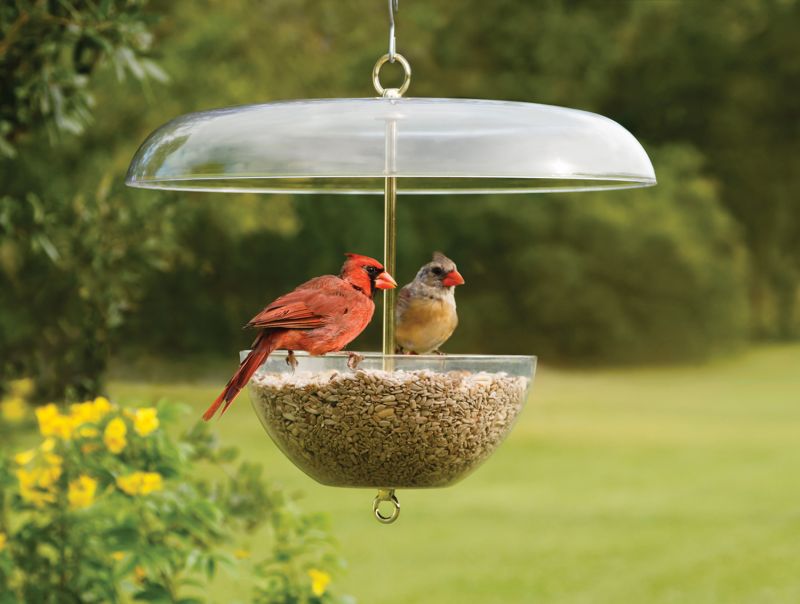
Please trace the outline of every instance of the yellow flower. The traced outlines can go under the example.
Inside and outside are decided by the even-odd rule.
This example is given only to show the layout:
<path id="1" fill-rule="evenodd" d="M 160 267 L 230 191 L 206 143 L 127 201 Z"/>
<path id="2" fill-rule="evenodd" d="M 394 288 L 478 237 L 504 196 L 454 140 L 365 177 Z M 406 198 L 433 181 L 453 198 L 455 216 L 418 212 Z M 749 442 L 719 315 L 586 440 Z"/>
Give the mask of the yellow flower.
<path id="1" fill-rule="evenodd" d="M 112 406 L 110 402 L 107 398 L 101 396 L 96 398 L 93 403 L 94 409 L 99 418 L 101 418 L 108 414 L 112 410 Z"/>
<path id="2" fill-rule="evenodd" d="M 63 457 L 57 454 L 48 452 L 43 454 L 43 458 L 45 462 L 49 465 L 53 465 L 58 466 L 63 465 Z"/>
<path id="3" fill-rule="evenodd" d="M 58 465 L 54 465 L 49 467 L 38 469 L 38 484 L 41 488 L 48 489 L 54 485 L 58 481 L 62 474 L 62 468 Z"/>
<path id="4" fill-rule="evenodd" d="M 14 457 L 15 463 L 22 466 L 26 465 L 31 462 L 34 458 L 36 454 L 36 450 L 30 450 L 18 453 Z"/>
<path id="5" fill-rule="evenodd" d="M 35 468 L 31 470 L 19 469 L 16 474 L 19 481 L 21 490 L 27 488 L 35 488 L 48 489 L 54 485 L 62 475 L 62 469 L 59 464 L 55 464 L 48 467 Z"/>
<path id="6" fill-rule="evenodd" d="M 238 549 L 234 551 L 234 555 L 237 559 L 242 560 L 247 559 L 251 557 L 251 552 L 247 550 L 243 549 Z"/>
<path id="7" fill-rule="evenodd" d="M 118 562 L 124 559 L 125 555 L 125 553 L 121 551 L 116 551 L 111 553 L 111 558 L 116 561 Z"/>
<path id="8" fill-rule="evenodd" d="M 68 440 L 72 437 L 73 425 L 69 417 L 62 415 L 60 415 L 54 426 L 54 435 L 64 440 Z"/>
<path id="9" fill-rule="evenodd" d="M 38 420 L 40 432 L 43 436 L 55 436 L 67 440 L 71 437 L 73 428 L 73 422 L 71 418 L 61 414 L 56 406 L 53 403 L 37 408 L 35 412 Z"/>
<path id="10" fill-rule="evenodd" d="M 67 496 L 70 506 L 74 508 L 83 508 L 91 506 L 94 500 L 97 487 L 97 481 L 89 476 L 80 475 L 77 480 L 70 482 Z"/>
<path id="11" fill-rule="evenodd" d="M 24 420 L 27 412 L 27 407 L 23 398 L 15 396 L 11 397 L 0 402 L 0 412 L 2 415 L 3 419 L 10 423 L 18 423 L 23 420 Z"/>
<path id="12" fill-rule="evenodd" d="M 99 435 L 99 431 L 97 429 L 90 426 L 80 426 L 76 432 L 77 436 L 81 438 L 93 438 Z"/>
<path id="13" fill-rule="evenodd" d="M 12 380 L 9 384 L 12 395 L 12 397 L 16 397 L 26 399 L 32 394 L 34 387 L 34 383 L 32 379 L 28 378 L 22 378 L 24 379 Z"/>
<path id="14" fill-rule="evenodd" d="M 40 432 L 45 436 L 49 436 L 53 434 L 52 430 L 54 422 L 60 414 L 58 408 L 53 403 L 39 407 L 34 411 L 39 424 Z"/>
<path id="15" fill-rule="evenodd" d="M 104 442 L 109 451 L 115 454 L 119 453 L 126 447 L 127 443 L 126 437 L 127 429 L 125 422 L 120 418 L 115 418 L 109 422 L 104 432 Z"/>
<path id="16" fill-rule="evenodd" d="M 85 403 L 78 403 L 70 405 L 70 417 L 76 427 L 81 425 L 81 424 L 93 421 L 93 407 L 91 403 L 83 402 Z"/>
<path id="17" fill-rule="evenodd" d="M 163 490 L 163 478 L 159 473 L 151 472 L 136 472 L 130 475 L 118 477 L 116 481 L 119 488 L 128 495 L 147 495 L 153 492 Z"/>
<path id="18" fill-rule="evenodd" d="M 30 487 L 35 486 L 37 481 L 36 474 L 36 470 L 28 470 L 20 469 L 16 471 L 16 475 L 20 485 L 20 488 L 26 488 Z"/>
<path id="19" fill-rule="evenodd" d="M 97 423 L 101 417 L 97 412 L 92 402 L 84 402 L 70 405 L 70 418 L 75 428 L 86 423 Z"/>
<path id="20" fill-rule="evenodd" d="M 155 430 L 159 427 L 159 420 L 157 416 L 157 410 L 153 407 L 137 409 L 134 416 L 134 429 L 140 436 L 145 437 Z"/>
<path id="21" fill-rule="evenodd" d="M 1 532 L 0 533 L 0 552 L 1 552 L 5 549 L 7 541 L 7 537 L 5 533 Z"/>
<path id="22" fill-rule="evenodd" d="M 140 584 L 143 583 L 146 578 L 146 572 L 143 567 L 137 565 L 134 569 L 134 574 L 136 582 Z"/>
<path id="23" fill-rule="evenodd" d="M 55 440 L 51 438 L 47 438 L 41 443 L 40 447 L 43 452 L 48 453 L 54 449 L 56 444 Z"/>
<path id="24" fill-rule="evenodd" d="M 58 465 L 53 467 L 44 469 L 39 468 L 32 470 L 19 469 L 16 473 L 19 482 L 20 490 L 20 494 L 23 499 L 32 503 L 38 507 L 42 506 L 46 503 L 53 503 L 56 495 L 48 490 L 61 476 L 61 469 Z"/>
<path id="25" fill-rule="evenodd" d="M 330 574 L 316 569 L 311 569 L 307 572 L 311 580 L 313 594 L 318 597 L 322 596 L 325 592 L 327 587 L 331 580 Z"/>
<path id="26" fill-rule="evenodd" d="M 158 473 L 148 472 L 142 474 L 141 493 L 143 495 L 147 495 L 153 492 L 163 490 L 163 477 Z"/>

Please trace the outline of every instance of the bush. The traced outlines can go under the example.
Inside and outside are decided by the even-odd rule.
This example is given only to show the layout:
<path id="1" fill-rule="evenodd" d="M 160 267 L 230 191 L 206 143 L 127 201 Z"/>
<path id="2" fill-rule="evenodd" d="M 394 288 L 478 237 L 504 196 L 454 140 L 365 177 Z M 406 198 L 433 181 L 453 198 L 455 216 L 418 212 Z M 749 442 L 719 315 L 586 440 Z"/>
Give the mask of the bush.
<path id="1" fill-rule="evenodd" d="M 180 411 L 169 403 L 149 408 L 119 408 L 103 397 L 70 406 L 67 412 L 51 404 L 35 410 L 42 439 L 37 446 L 0 462 L 0 603 L 31 602 L 117 602 L 125 600 L 190 603 L 204 601 L 203 593 L 221 566 L 234 570 L 248 552 L 230 553 L 236 535 L 268 525 L 272 538 L 271 557 L 257 564 L 252 599 L 259 604 L 278 602 L 338 602 L 328 587 L 331 573 L 340 566 L 321 518 L 301 513 L 295 500 L 268 486 L 260 476 L 260 467 L 245 463 L 235 465 L 236 450 L 218 448 L 203 423 L 176 440 L 167 429 Z M 197 463 L 225 464 L 229 478 L 221 483 L 197 477 Z"/>
<path id="2" fill-rule="evenodd" d="M 677 146 L 651 152 L 660 179 L 658 187 L 630 191 L 521 198 L 488 198 L 414 206 L 413 224 L 400 227 L 414 232 L 425 248 L 441 245 L 458 264 L 468 283 L 457 291 L 460 326 L 445 348 L 450 351 L 538 354 L 549 362 L 633 362 L 697 360 L 735 347 L 746 339 L 748 330 L 747 255 L 735 224 L 720 205 L 714 182 L 703 174 L 703 157 L 690 147 Z M 420 252 L 412 267 L 426 261 L 427 252 Z"/>
<path id="3" fill-rule="evenodd" d="M 0 170 L 0 305 L 0 378 L 26 373 L 39 375 L 36 397 L 63 400 L 96 395 L 106 362 L 109 337 L 136 298 L 137 279 L 168 260 L 170 219 L 165 226 L 144 219 L 164 206 L 163 200 L 128 207 L 120 200 L 122 186 L 107 145 L 93 157 L 84 144 L 71 157 L 66 150 L 93 120 L 96 81 L 112 72 L 118 81 L 129 75 L 138 82 L 165 81 L 165 74 L 150 58 L 152 16 L 145 12 L 146 0 L 123 0 L 52 2 L 22 0 L 0 4 Z"/>
<path id="4" fill-rule="evenodd" d="M 106 182 L 95 194 L 64 199 L 30 194 L 22 200 L 0 195 L 0 247 L 11 260 L 0 267 L 0 349 L 5 367 L 0 362 L 0 375 L 32 374 L 37 376 L 37 400 L 81 400 L 102 391 L 102 377 L 108 359 L 110 339 L 138 298 L 142 281 L 151 273 L 161 271 L 178 252 L 171 234 L 175 212 L 164 199 L 127 203 L 122 196 L 122 185 Z M 165 222 L 149 220 L 153 213 L 158 213 Z"/>

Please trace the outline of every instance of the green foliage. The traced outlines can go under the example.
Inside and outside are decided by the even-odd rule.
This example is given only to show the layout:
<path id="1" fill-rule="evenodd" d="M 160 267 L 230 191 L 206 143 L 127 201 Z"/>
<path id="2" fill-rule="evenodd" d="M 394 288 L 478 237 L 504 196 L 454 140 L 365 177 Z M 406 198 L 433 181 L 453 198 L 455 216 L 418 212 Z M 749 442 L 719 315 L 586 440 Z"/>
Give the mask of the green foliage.
<path id="1" fill-rule="evenodd" d="M 199 424 L 176 440 L 168 429 L 180 415 L 180 408 L 162 402 L 157 408 L 121 409 L 100 398 L 72 406 L 64 413 L 53 404 L 36 410 L 43 441 L 35 448 L 0 462 L 0 602 L 106 602 L 135 601 L 188 603 L 205 601 L 204 591 L 221 567 L 235 573 L 248 552 L 228 552 L 239 534 L 268 526 L 272 553 L 258 565 L 253 586 L 253 602 L 339 602 L 327 586 L 330 574 L 341 566 L 321 519 L 301 512 L 295 499 L 266 484 L 258 466 L 248 463 L 236 464 L 237 450 L 219 448 L 205 424 Z M 212 463 L 226 468 L 228 479 L 220 482 L 203 479 L 201 467 Z M 320 576 L 327 585 L 320 588 Z"/>
<path id="2" fill-rule="evenodd" d="M 447 349 L 478 351 L 536 353 L 551 362 L 612 362 L 673 361 L 702 358 L 742 343 L 747 331 L 746 256 L 733 223 L 720 206 L 713 182 L 702 175 L 701 156 L 689 148 L 675 147 L 653 152 L 663 184 L 653 189 L 586 195 L 561 195 L 521 202 L 514 198 L 495 198 L 456 207 L 456 203 L 426 206 L 409 226 L 423 242 L 443 239 L 459 260 L 468 284 L 457 292 L 461 324 L 477 326 L 472 329 L 459 329 Z M 469 224 L 483 224 L 481 232 L 469 231 Z M 438 233 L 438 225 L 448 222 L 447 234 Z M 473 282 L 481 282 L 481 287 L 468 287 Z M 497 233 L 505 235 L 499 243 Z"/>
<path id="3" fill-rule="evenodd" d="M 94 101 L 89 86 L 103 67 L 114 72 L 118 80 L 131 73 L 139 81 L 154 77 L 163 81 L 163 72 L 146 56 L 152 40 L 143 0 L 109 0 L 101 2 L 16 2 L 0 8 L 0 91 L 0 157 L 0 176 L 5 186 L 0 195 L 0 342 L 3 361 L 0 373 L 37 375 L 38 399 L 44 400 L 81 398 L 98 393 L 107 358 L 110 335 L 136 300 L 142 276 L 150 271 L 163 269 L 173 251 L 170 234 L 174 224 L 165 198 L 148 198 L 135 205 L 125 203 L 122 183 L 106 165 L 89 162 L 85 156 L 55 155 L 48 146 L 61 143 L 61 133 L 79 134 L 89 122 Z M 81 179 L 79 167 L 91 167 L 89 176 Z M 147 220 L 159 214 L 164 220 Z"/>
<path id="4" fill-rule="evenodd" d="M 619 50 L 623 59 L 615 66 L 615 86 L 600 104 L 600 109 L 618 115 L 633 131 L 657 143 L 680 140 L 690 143 L 710 159 L 707 169 L 719 182 L 721 202 L 739 225 L 753 265 L 749 286 L 754 332 L 757 336 L 784 339 L 800 336 L 800 215 L 796 196 L 800 186 L 796 147 L 800 131 L 800 106 L 788 91 L 800 76 L 800 40 L 793 33 L 800 24 L 800 3 L 795 0 L 766 0 L 762 2 L 739 1 L 722 3 L 632 3 L 627 20 L 619 26 Z"/>
<path id="5" fill-rule="evenodd" d="M 257 578 L 253 602 L 257 604 L 278 604 L 293 603 L 304 604 L 308 602 L 331 604 L 335 602 L 346 604 L 355 601 L 348 596 L 336 597 L 333 592 L 326 590 L 331 575 L 322 569 L 337 569 L 342 566 L 342 562 L 331 548 L 326 519 L 320 515 L 312 516 L 302 513 L 293 499 L 284 493 L 274 492 L 269 519 L 272 527 L 279 529 L 273 532 L 274 542 L 270 558 L 259 563 L 255 569 Z"/>
<path id="6" fill-rule="evenodd" d="M 712 3 L 467 1 L 457 4 L 436 0 L 404 4 L 398 19 L 398 49 L 411 60 L 415 74 L 410 95 L 510 98 L 596 110 L 624 124 L 652 150 L 660 185 L 652 191 L 544 197 L 400 199 L 399 281 L 407 281 L 436 248 L 456 259 L 468 282 L 458 293 L 461 322 L 448 351 L 534 352 L 567 362 L 671 359 L 712 354 L 750 335 L 789 338 L 800 334 L 800 220 L 796 204 L 798 170 L 792 165 L 800 115 L 788 90 L 798 74 L 800 2 L 733 0 L 720 7 Z M 386 5 L 343 0 L 334 6 L 309 0 L 193 2 L 158 3 L 159 21 L 143 47 L 122 34 L 111 37 L 146 63 L 153 47 L 170 82 L 151 88 L 117 79 L 115 51 L 100 57 L 92 69 L 94 125 L 79 140 L 67 138 L 55 150 L 46 132 L 54 126 L 44 113 L 14 144 L 18 158 L 0 164 L 6 222 L 0 226 L 0 347 L 7 374 L 45 374 L 41 396 L 55 397 L 66 385 L 74 396 L 98 392 L 108 352 L 161 354 L 214 353 L 248 345 L 253 336 L 238 329 L 262 304 L 314 275 L 337 271 L 343 251 L 381 254 L 381 203 L 376 199 L 261 197 L 124 191 L 120 181 L 137 143 L 158 124 L 190 110 L 284 98 L 371 95 L 370 68 L 386 45 Z M 116 17 L 149 23 L 140 3 L 108 2 Z M 376 320 L 356 346 L 378 346 Z M 118 254 L 114 263 L 92 257 L 113 248 Z M 14 21 L 17 9 L 8 8 L 4 28 Z M 137 249 L 139 232 L 148 248 Z M 128 69 L 138 77 L 148 69 Z"/>
<path id="7" fill-rule="evenodd" d="M 457 290 L 460 324 L 446 351 L 538 354 L 552 362 L 608 362 L 677 361 L 702 358 L 736 346 L 747 338 L 747 255 L 735 224 L 722 209 L 714 181 L 704 175 L 703 157 L 690 147 L 678 146 L 652 151 L 662 182 L 657 188 L 622 192 L 531 197 L 401 198 L 399 220 L 398 280 L 408 282 L 433 249 L 443 249 L 456 260 L 468 283 Z M 192 239 L 214 233 L 204 251 L 208 272 L 198 277 L 197 259 L 175 267 L 169 289 L 159 288 L 156 278 L 142 303 L 144 311 L 130 326 L 131 331 L 159 348 L 178 345 L 180 351 L 209 351 L 247 345 L 253 333 L 241 331 L 242 317 L 307 276 L 337 271 L 342 249 L 381 254 L 381 204 L 366 200 L 324 200 L 298 200 L 292 208 L 300 226 L 295 237 L 262 231 L 239 237 L 215 220 L 213 206 L 203 204 L 203 218 L 182 235 L 183 247 L 190 247 Z M 377 320 L 357 346 L 378 346 Z M 342 215 L 351 217 L 350 223 L 331 233 L 329 225 Z M 191 298 L 195 312 L 187 314 L 184 301 Z M 192 329 L 193 324 L 205 325 L 202 331 Z M 275 263 L 274 258 L 287 258 L 287 263 Z"/>
<path id="8" fill-rule="evenodd" d="M 715 9 L 684 3 L 551 3 L 546 6 L 507 1 L 490 3 L 407 5 L 400 16 L 400 50 L 412 59 L 416 74 L 413 95 L 471 96 L 533 100 L 597 110 L 619 120 L 647 142 L 661 183 L 654 190 L 573 196 L 399 200 L 399 281 L 409 280 L 434 249 L 442 248 L 458 262 L 468 284 L 457 292 L 462 320 L 448 351 L 534 352 L 566 362 L 670 360 L 705 357 L 746 339 L 752 317 L 775 326 L 777 312 L 763 320 L 752 287 L 772 271 L 754 257 L 749 232 L 752 224 L 790 234 L 799 223 L 786 211 L 760 216 L 763 204 L 785 204 L 776 197 L 748 196 L 746 215 L 731 211 L 734 198 L 708 138 L 708 116 L 739 103 L 737 94 L 721 94 L 709 72 L 723 70 L 731 86 L 743 83 L 735 68 L 740 56 L 731 44 L 739 19 L 755 10 L 759 19 L 739 33 L 740 40 L 768 34 L 774 51 L 789 38 L 775 30 L 779 16 L 791 22 L 797 3 L 765 4 L 730 3 L 714 18 L 723 33 L 705 27 L 693 15 Z M 215 351 L 247 345 L 253 336 L 237 329 L 258 307 L 309 276 L 337 270 L 341 252 L 355 250 L 381 255 L 381 206 L 376 199 L 298 198 L 281 214 L 265 203 L 261 217 L 242 230 L 229 217 L 231 199 L 210 195 L 193 195 L 199 219 L 181 235 L 182 249 L 194 250 L 192 262 L 176 264 L 168 288 L 156 274 L 129 329 L 148 350 Z M 334 18 L 323 6 L 302 2 L 261 8 L 267 20 L 248 22 L 251 34 L 217 37 L 207 22 L 182 12 L 188 28 L 175 38 L 165 40 L 168 55 L 217 53 L 239 58 L 208 75 L 217 82 L 236 81 L 205 106 L 279 97 L 370 94 L 365 75 L 385 40 L 367 32 L 385 30 L 383 6 L 367 12 L 354 3 L 342 2 Z M 797 285 L 790 270 L 783 270 L 784 333 L 791 333 Z M 758 128 L 751 122 L 756 101 L 738 123 L 729 116 L 728 131 L 745 134 Z M 249 2 L 227 4 L 224 19 L 245 23 Z M 286 215 L 296 222 L 296 229 L 277 233 L 269 228 L 270 219 Z M 181 94 L 187 94 L 193 77 L 182 78 L 180 64 L 169 69 Z M 774 253 L 768 266 L 794 266 L 800 256 Z M 356 346 L 377 346 L 377 330 L 374 324 Z M 791 141 L 781 124 L 771 124 L 772 141 Z M 297 68 L 290 78 L 274 56 L 288 57 Z M 257 71 L 264 77 L 247 88 L 243 69 Z M 334 26 L 340 21 L 364 24 L 345 35 Z M 696 54 L 709 68 L 701 71 L 687 68 Z M 792 170 L 773 178 L 785 188 Z M 727 165 L 738 173 L 744 158 Z M 673 48 L 675 35 L 685 40 L 679 49 Z M 760 69 L 758 77 L 771 80 L 769 70 Z M 192 299 L 193 311 L 186 313 L 186 299 Z M 750 153 L 742 139 L 737 148 Z M 264 47 L 248 43 L 263 38 Z"/>
<path id="9" fill-rule="evenodd" d="M 87 195 L 77 194 L 67 201 L 28 193 L 22 200 L 7 196 L 0 198 L 0 248 L 3 270 L 0 276 L 0 326 L 0 349 L 5 350 L 4 359 L 15 359 L 17 373 L 37 375 L 38 399 L 84 398 L 100 392 L 100 380 L 107 361 L 110 333 L 122 323 L 125 314 L 138 299 L 142 280 L 149 273 L 162 270 L 176 253 L 173 237 L 175 209 L 159 198 L 143 199 L 137 204 L 125 203 L 119 193 L 120 183 L 113 185 L 107 177 L 96 190 Z M 162 220 L 151 220 L 158 214 Z"/>
<path id="10" fill-rule="evenodd" d="M 791 339 L 800 336 L 800 215 L 797 202 L 800 179 L 795 148 L 800 132 L 800 106 L 788 91 L 800 76 L 800 38 L 792 33 L 800 26 L 800 2 L 792 0 L 705 2 L 607 2 L 562 0 L 546 3 L 467 0 L 449 8 L 429 7 L 441 17 L 425 26 L 412 8 L 404 13 L 400 50 L 404 52 L 423 29 L 434 28 L 433 45 L 414 49 L 412 64 L 436 90 L 425 89 L 424 94 L 533 100 L 597 111 L 618 121 L 651 146 L 690 145 L 707 159 L 702 171 L 717 182 L 720 206 L 735 219 L 752 266 L 746 285 L 750 308 L 750 333 L 760 337 Z M 666 181 L 660 163 L 654 163 L 661 187 Z M 416 96 L 420 79 L 416 78 L 413 91 Z"/>
<path id="11" fill-rule="evenodd" d="M 20 429 L 29 427 L 32 416 L 29 403 L 34 387 L 34 382 L 30 378 L 13 380 L 4 387 L 0 383 L 0 439 L 7 442 L 13 438 L 14 433 Z"/>
<path id="12" fill-rule="evenodd" d="M 166 75 L 145 55 L 152 39 L 143 11 L 146 0 L 106 0 L 99 2 L 77 0 L 52 2 L 33 0 L 16 0 L 0 7 L 0 111 L 0 155 L 15 157 L 19 140 L 27 134 L 44 126 L 53 140 L 62 133 L 80 134 L 91 119 L 91 110 L 94 100 L 89 89 L 90 79 L 98 65 L 104 60 L 110 61 L 120 79 L 129 72 L 141 80 L 148 76 L 164 80 Z"/>

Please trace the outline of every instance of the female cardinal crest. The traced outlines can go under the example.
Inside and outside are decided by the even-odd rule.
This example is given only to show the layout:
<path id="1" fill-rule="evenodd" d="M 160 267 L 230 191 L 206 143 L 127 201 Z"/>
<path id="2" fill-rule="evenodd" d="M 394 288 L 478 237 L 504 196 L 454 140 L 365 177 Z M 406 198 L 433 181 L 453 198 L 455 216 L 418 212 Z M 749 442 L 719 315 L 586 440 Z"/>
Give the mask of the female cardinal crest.
<path id="1" fill-rule="evenodd" d="M 223 414 L 257 369 L 275 349 L 289 350 L 288 363 L 295 365 L 294 351 L 305 351 L 313 355 L 320 355 L 341 350 L 361 333 L 370 321 L 374 313 L 373 297 L 377 289 L 394 289 L 398 284 L 378 261 L 371 257 L 348 253 L 339 275 L 325 275 L 311 279 L 268 305 L 246 324 L 260 330 L 249 353 L 219 396 L 203 415 L 203 419 L 209 421 L 224 402 Z"/>

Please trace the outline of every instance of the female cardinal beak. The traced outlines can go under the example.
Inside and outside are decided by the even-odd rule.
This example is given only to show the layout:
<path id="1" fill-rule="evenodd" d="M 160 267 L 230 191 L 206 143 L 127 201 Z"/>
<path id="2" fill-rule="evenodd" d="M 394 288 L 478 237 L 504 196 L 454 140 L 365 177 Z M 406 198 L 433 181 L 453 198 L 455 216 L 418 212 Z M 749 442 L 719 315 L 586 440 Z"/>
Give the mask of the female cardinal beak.
<path id="1" fill-rule="evenodd" d="M 442 283 L 445 287 L 449 287 L 461 285 L 465 283 L 465 281 L 461 275 L 457 270 L 454 270 L 445 275 L 444 279 L 442 279 Z"/>
<path id="2" fill-rule="evenodd" d="M 375 287 L 382 289 L 393 289 L 397 287 L 397 283 L 395 280 L 388 272 L 384 271 L 376 278 L 375 283 Z"/>

